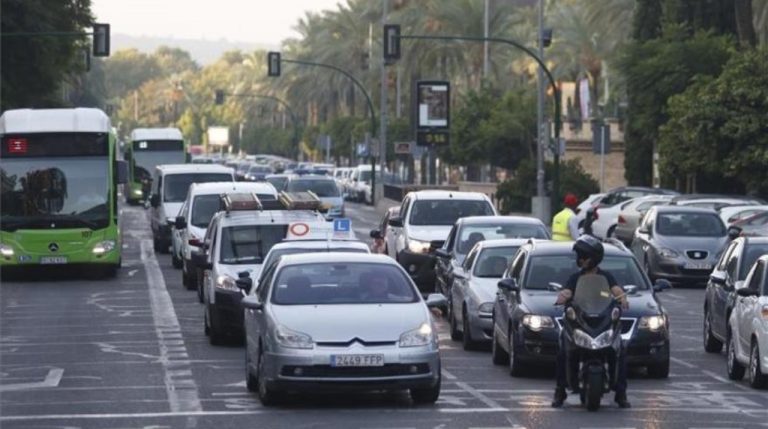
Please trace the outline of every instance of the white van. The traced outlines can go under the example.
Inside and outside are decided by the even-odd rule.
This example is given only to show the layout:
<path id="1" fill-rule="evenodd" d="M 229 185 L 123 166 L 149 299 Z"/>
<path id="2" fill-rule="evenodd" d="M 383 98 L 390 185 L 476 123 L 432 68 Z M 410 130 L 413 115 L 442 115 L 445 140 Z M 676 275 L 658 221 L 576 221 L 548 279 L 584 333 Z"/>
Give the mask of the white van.
<path id="1" fill-rule="evenodd" d="M 234 169 L 219 165 L 205 164 L 172 164 L 170 165 L 160 165 L 155 168 L 152 183 L 152 192 L 150 198 L 151 213 L 150 220 L 153 237 L 154 250 L 158 252 L 167 253 L 171 243 L 171 228 L 188 193 L 189 186 L 194 183 L 216 182 L 229 181 L 234 182 Z"/>
<path id="2" fill-rule="evenodd" d="M 267 182 L 211 182 L 207 183 L 193 183 L 190 187 L 186 198 L 175 220 L 172 230 L 172 261 L 174 268 L 182 268 L 182 283 L 188 289 L 195 289 L 194 276 L 195 272 L 191 269 L 190 260 L 192 251 L 198 251 L 211 219 L 221 208 L 221 195 L 235 193 L 254 193 L 261 201 L 278 199 L 278 194 L 274 186 Z"/>

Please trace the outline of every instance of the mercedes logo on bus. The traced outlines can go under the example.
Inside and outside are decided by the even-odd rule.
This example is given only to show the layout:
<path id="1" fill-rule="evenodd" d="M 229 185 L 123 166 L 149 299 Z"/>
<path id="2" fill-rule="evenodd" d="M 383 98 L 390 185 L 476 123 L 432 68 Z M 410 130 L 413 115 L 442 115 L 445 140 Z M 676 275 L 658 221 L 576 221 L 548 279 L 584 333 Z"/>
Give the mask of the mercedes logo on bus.
<path id="1" fill-rule="evenodd" d="M 53 242 L 48 245 L 49 252 L 57 252 L 59 249 L 59 247 L 57 243 Z"/>

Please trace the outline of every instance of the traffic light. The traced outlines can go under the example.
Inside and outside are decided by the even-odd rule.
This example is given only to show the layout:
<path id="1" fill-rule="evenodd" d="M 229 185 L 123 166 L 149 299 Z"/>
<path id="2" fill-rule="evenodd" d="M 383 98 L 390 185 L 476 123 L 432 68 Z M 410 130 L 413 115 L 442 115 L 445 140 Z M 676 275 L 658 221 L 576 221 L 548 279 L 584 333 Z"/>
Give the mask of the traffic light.
<path id="1" fill-rule="evenodd" d="M 279 52 L 268 52 L 268 77 L 279 77 L 281 74 L 281 60 Z"/>
<path id="2" fill-rule="evenodd" d="M 384 26 L 384 53 L 383 53 L 385 61 L 390 62 L 396 61 L 401 58 L 400 31 L 400 25 L 396 24 L 388 24 Z"/>
<path id="3" fill-rule="evenodd" d="M 369 56 L 368 52 L 365 52 L 361 54 L 361 70 L 365 71 L 369 70 Z"/>
<path id="4" fill-rule="evenodd" d="M 93 57 L 108 57 L 110 54 L 110 24 L 103 24 L 97 23 L 93 25 Z"/>
<path id="5" fill-rule="evenodd" d="M 542 37 L 543 47 L 547 48 L 547 47 L 551 46 L 553 34 L 553 29 L 551 28 L 544 28 L 542 31 Z"/>
<path id="6" fill-rule="evenodd" d="M 225 95 L 224 91 L 222 90 L 216 90 L 215 93 L 215 104 L 217 105 L 221 105 L 224 103 Z"/>

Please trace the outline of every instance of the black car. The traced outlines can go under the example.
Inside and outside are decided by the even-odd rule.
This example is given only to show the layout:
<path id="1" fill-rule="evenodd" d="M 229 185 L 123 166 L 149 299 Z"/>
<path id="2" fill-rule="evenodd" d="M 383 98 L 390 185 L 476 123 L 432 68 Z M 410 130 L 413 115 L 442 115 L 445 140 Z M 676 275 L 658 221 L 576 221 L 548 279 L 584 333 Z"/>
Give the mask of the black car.
<path id="1" fill-rule="evenodd" d="M 551 239 L 551 235 L 544 224 L 538 219 L 530 217 L 516 216 L 474 216 L 457 219 L 442 248 L 436 250 L 437 259 L 435 268 L 436 278 L 436 290 L 446 296 L 450 297 L 454 270 L 462 265 L 467 254 L 477 242 L 486 240 L 497 239 L 522 238 Z"/>
<path id="2" fill-rule="evenodd" d="M 556 357 L 558 340 L 563 314 L 563 308 L 554 306 L 558 287 L 565 284 L 570 275 L 578 270 L 571 242 L 550 242 L 532 240 L 520 248 L 504 275 L 500 283 L 493 311 L 492 355 L 494 364 L 508 364 L 512 375 L 517 376 L 525 373 L 526 366 L 536 363 L 553 363 Z M 627 290 L 630 308 L 621 317 L 622 337 L 627 343 L 629 366 L 646 366 L 651 377 L 666 378 L 669 372 L 670 350 L 669 324 L 667 315 L 655 293 L 670 286 L 667 281 L 661 280 L 653 286 L 631 253 L 617 241 L 611 241 L 616 244 L 605 244 L 605 256 L 600 268 L 613 274 L 619 284 Z"/>
<path id="3" fill-rule="evenodd" d="M 728 322 L 737 297 L 735 290 L 740 289 L 751 267 L 758 258 L 764 254 L 768 254 L 768 237 L 739 237 L 729 243 L 720 258 L 710 276 L 705 292 L 703 337 L 704 347 L 707 352 L 714 353 L 720 352 L 727 337 Z"/>

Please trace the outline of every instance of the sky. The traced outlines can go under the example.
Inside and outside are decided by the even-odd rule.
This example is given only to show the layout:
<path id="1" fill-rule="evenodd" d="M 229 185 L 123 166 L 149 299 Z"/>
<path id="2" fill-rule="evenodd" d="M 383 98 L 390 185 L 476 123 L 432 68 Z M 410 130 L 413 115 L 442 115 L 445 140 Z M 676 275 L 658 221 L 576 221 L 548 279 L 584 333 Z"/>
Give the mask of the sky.
<path id="1" fill-rule="evenodd" d="M 306 11 L 320 11 L 328 9 L 336 9 L 339 2 L 344 0 L 137 0 L 92 0 L 92 9 L 98 21 L 111 24 L 111 32 L 136 36 L 170 37 L 180 39 L 200 39 L 213 40 L 226 39 L 233 42 L 245 42 L 265 44 L 277 46 L 286 38 L 299 36 L 292 29 Z"/>

